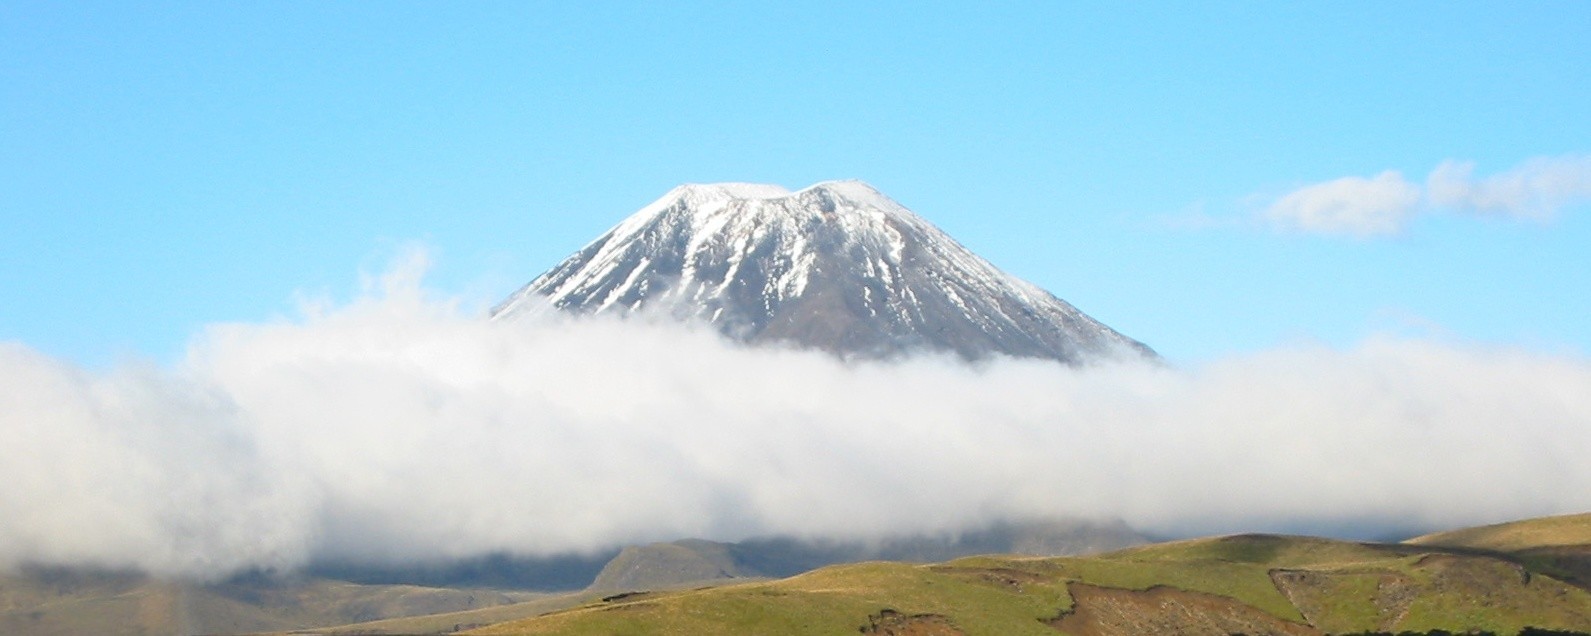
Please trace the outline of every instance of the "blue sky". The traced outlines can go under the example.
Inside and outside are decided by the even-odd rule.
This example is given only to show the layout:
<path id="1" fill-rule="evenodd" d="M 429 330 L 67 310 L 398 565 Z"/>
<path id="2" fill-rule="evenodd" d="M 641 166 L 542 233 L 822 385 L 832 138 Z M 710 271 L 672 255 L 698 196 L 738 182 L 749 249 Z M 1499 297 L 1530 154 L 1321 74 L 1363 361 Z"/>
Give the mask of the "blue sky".
<path id="1" fill-rule="evenodd" d="M 1306 339 L 1343 347 L 1386 332 L 1580 354 L 1591 351 L 1591 166 L 1591 50 L 1588 3 L 1068 4 L 762 3 L 79 3 L 14 1 L 0 7 L 0 337 L 89 366 L 130 358 L 173 359 L 204 325 L 292 316 L 297 298 L 354 295 L 360 270 L 374 272 L 406 244 L 426 244 L 436 262 L 430 286 L 484 308 L 678 183 L 734 180 L 802 187 L 820 179 L 863 178 L 1005 269 L 1038 284 L 1177 361 L 1196 362 Z"/>
<path id="2" fill-rule="evenodd" d="M 965 3 L 754 3 L 0 2 L 0 484 L 0 536 L 0 569 L 22 561 L 210 573 L 336 558 L 421 560 L 504 551 L 534 555 L 655 540 L 967 528 L 992 518 L 1090 514 L 1169 536 L 1238 531 L 1349 532 L 1371 537 L 1591 509 L 1591 117 L 1591 3 Z M 843 177 L 867 180 L 1005 270 L 1038 284 L 1167 356 L 1173 366 L 1000 363 L 972 369 L 931 359 L 849 366 L 823 355 L 741 350 L 687 329 L 605 322 L 485 324 L 485 309 L 680 182 L 756 181 L 796 188 Z M 416 244 L 431 255 L 426 298 L 395 276 L 392 292 L 367 294 L 361 281 L 408 262 Z M 925 461 L 879 467 L 877 449 L 888 445 Z M 470 458 L 437 476 L 437 456 Z"/>

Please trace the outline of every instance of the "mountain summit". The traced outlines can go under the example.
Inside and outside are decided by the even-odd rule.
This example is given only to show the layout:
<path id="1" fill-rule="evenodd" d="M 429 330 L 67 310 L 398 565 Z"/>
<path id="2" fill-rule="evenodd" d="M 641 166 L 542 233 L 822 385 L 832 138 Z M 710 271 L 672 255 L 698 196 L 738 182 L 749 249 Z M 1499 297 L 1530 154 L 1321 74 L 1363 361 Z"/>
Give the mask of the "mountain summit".
<path id="1" fill-rule="evenodd" d="M 1096 321 L 1042 289 L 1002 272 L 900 204 L 861 181 L 830 181 L 792 192 L 775 185 L 734 183 L 682 185 L 647 206 L 506 299 L 492 313 L 497 320 L 554 309 L 581 314 L 627 314 L 638 311 L 710 323 L 727 336 L 748 343 L 783 343 L 826 350 L 847 357 L 879 358 L 920 351 L 949 351 L 971 360 L 1000 355 L 1054 359 L 1070 363 L 1121 353 L 1152 356 L 1150 349 Z"/>

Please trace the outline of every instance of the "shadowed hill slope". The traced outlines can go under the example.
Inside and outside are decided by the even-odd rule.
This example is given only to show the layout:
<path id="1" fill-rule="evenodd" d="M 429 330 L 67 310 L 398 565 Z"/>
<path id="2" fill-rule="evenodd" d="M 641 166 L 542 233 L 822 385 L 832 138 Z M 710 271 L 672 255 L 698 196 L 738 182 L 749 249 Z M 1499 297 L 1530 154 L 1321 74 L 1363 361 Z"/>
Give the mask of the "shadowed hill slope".
<path id="1" fill-rule="evenodd" d="M 1532 567 L 1591 591 L 1591 513 L 1525 520 L 1432 534 L 1408 540 L 1407 545 L 1432 546 L 1490 552 L 1527 563 Z"/>

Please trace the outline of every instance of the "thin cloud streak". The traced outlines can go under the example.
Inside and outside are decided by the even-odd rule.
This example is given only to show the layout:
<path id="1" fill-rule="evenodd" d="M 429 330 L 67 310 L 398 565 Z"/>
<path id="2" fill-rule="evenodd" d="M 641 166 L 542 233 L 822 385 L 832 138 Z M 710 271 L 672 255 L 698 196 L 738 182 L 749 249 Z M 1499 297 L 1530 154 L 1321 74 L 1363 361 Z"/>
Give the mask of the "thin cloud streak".
<path id="1" fill-rule="evenodd" d="M 1565 207 L 1591 200 L 1591 155 L 1532 159 L 1508 171 L 1480 179 L 1473 177 L 1475 166 L 1473 162 L 1445 161 L 1428 176 L 1426 189 L 1430 200 L 1435 206 L 1481 214 L 1528 220 L 1551 220 Z"/>
<path id="2" fill-rule="evenodd" d="M 0 564 L 41 563 L 141 568 L 167 575 L 217 576 L 249 566 L 288 569 L 324 558 L 383 563 L 457 558 L 497 551 L 536 556 L 687 536 L 727 540 L 770 534 L 852 538 L 969 528 L 997 520 L 1060 516 L 1119 518 L 1142 530 L 1172 534 L 1336 526 L 1346 520 L 1372 528 L 1443 527 L 1591 508 L 1591 360 L 1415 340 L 1373 339 L 1347 351 L 1300 345 L 1181 370 L 1136 361 L 1078 369 L 1040 361 L 1002 360 L 973 367 L 935 356 L 891 363 L 846 363 L 815 352 L 740 348 L 704 331 L 639 321 L 565 320 L 509 324 L 491 323 L 423 293 L 412 269 L 386 279 L 371 296 L 287 322 L 216 325 L 194 339 L 187 361 L 168 369 L 134 367 L 92 374 L 11 342 L 0 349 Z"/>
<path id="3" fill-rule="evenodd" d="M 1386 171 L 1373 178 L 1347 177 L 1305 187 L 1283 196 L 1266 209 L 1265 217 L 1274 226 L 1314 233 L 1355 235 L 1361 237 L 1399 233 L 1414 213 L 1421 196 L 1419 187 L 1408 183 L 1398 171 Z"/>
<path id="4" fill-rule="evenodd" d="M 1305 186 L 1275 199 L 1260 212 L 1260 219 L 1273 228 L 1307 233 L 1350 236 L 1362 238 L 1403 234 L 1414 219 L 1423 214 L 1453 213 L 1521 220 L 1549 221 L 1565 209 L 1591 201 L 1591 154 L 1533 158 L 1505 172 L 1477 179 L 1474 162 L 1444 161 L 1429 174 L 1423 186 L 1409 181 L 1396 171 L 1386 171 L 1373 178 L 1347 177 Z"/>

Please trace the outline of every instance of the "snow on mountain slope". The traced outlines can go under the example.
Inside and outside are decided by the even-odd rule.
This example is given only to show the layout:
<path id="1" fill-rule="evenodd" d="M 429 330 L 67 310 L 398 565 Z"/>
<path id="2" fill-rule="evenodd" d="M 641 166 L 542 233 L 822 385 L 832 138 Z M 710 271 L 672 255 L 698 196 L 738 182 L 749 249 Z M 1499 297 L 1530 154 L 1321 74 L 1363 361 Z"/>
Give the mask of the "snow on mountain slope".
<path id="1" fill-rule="evenodd" d="M 920 217 L 861 181 L 830 181 L 792 192 L 778 186 L 736 183 L 683 185 L 647 206 L 518 291 L 492 311 L 497 320 L 555 309 L 582 314 L 643 312 L 711 323 L 728 337 L 750 343 L 782 343 L 823 349 L 844 356 L 887 357 L 920 351 L 949 351 L 971 360 L 997 354 L 1055 359 L 1073 364 L 1098 355 L 1153 355 L 1147 347 L 1118 333 L 1043 290 L 999 270 Z"/>

